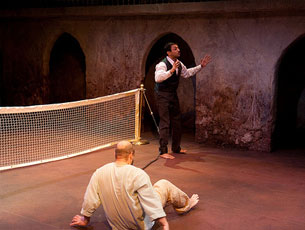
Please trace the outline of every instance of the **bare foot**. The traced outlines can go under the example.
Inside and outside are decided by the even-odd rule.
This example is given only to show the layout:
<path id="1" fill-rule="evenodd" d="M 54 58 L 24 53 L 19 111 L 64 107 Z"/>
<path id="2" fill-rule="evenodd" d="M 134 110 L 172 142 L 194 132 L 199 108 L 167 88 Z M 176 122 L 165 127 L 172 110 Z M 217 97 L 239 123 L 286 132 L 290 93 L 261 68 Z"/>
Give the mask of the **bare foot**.
<path id="1" fill-rule="evenodd" d="M 181 149 L 180 152 L 175 152 L 173 153 L 182 154 L 186 154 L 187 150 Z"/>
<path id="2" fill-rule="evenodd" d="M 163 154 L 161 154 L 160 157 L 166 159 L 174 159 L 175 157 L 167 153 Z"/>
<path id="3" fill-rule="evenodd" d="M 189 198 L 189 201 L 185 207 L 179 208 L 175 208 L 175 211 L 179 214 L 183 214 L 191 210 L 199 201 L 199 196 L 197 194 L 193 194 L 191 198 Z"/>
<path id="4" fill-rule="evenodd" d="M 193 194 L 191 198 L 189 200 L 190 209 L 194 207 L 199 202 L 199 198 L 198 194 Z"/>

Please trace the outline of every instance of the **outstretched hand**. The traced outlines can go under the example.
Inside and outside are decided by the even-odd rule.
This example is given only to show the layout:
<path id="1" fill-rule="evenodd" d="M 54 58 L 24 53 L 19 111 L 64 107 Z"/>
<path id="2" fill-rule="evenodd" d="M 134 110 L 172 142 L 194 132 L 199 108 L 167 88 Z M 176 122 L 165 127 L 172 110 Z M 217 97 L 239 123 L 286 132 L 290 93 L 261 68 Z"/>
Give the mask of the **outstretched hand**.
<path id="1" fill-rule="evenodd" d="M 202 58 L 200 63 L 202 67 L 205 67 L 211 60 L 211 56 L 209 55 L 205 55 L 203 59 Z"/>
<path id="2" fill-rule="evenodd" d="M 86 226 L 89 222 L 88 217 L 86 218 L 85 216 L 77 215 L 75 216 L 74 216 L 71 223 L 70 222 L 70 226 L 77 226 L 75 225 L 82 226 Z"/>

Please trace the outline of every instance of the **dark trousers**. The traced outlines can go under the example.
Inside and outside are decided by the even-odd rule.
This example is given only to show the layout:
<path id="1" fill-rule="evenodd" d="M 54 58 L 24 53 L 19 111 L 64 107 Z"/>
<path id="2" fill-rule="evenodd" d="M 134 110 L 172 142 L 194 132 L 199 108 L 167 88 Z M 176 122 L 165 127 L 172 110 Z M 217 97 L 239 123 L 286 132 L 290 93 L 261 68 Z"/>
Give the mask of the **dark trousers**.
<path id="1" fill-rule="evenodd" d="M 167 147 L 170 134 L 170 126 L 172 131 L 172 152 L 180 152 L 181 148 L 180 149 L 181 137 L 181 115 L 178 97 L 176 92 L 162 92 L 158 91 L 156 95 L 157 102 L 160 119 L 159 125 L 160 137 L 159 143 L 160 145 L 159 150 L 160 154 L 167 153 L 168 151 Z"/>

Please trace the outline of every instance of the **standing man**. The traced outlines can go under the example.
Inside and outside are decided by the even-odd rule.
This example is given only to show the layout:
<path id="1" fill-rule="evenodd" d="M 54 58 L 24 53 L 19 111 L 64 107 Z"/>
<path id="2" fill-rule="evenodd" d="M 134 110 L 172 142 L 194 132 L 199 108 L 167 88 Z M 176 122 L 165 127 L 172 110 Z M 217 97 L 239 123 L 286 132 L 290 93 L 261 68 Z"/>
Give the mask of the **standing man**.
<path id="1" fill-rule="evenodd" d="M 132 144 L 127 141 L 122 141 L 117 144 L 115 151 L 115 162 L 107 164 L 95 171 L 91 178 L 85 194 L 81 212 L 82 215 L 77 215 L 72 219 L 71 226 L 79 225 L 84 226 L 88 224 L 92 215 L 99 206 L 103 205 L 107 220 L 113 230 L 147 229 L 151 229 L 155 221 L 164 230 L 168 230 L 169 227 L 163 207 L 167 204 L 172 204 L 175 210 L 179 213 L 183 213 L 187 212 L 199 202 L 199 196 L 195 194 L 190 198 L 181 190 L 167 180 L 160 180 L 152 186 L 149 176 L 143 170 L 136 167 L 132 166 L 134 154 L 134 150 Z"/>
<path id="2" fill-rule="evenodd" d="M 159 149 L 160 157 L 167 159 L 174 159 L 174 156 L 170 155 L 167 148 L 170 131 L 170 124 L 172 129 L 172 152 L 177 153 L 185 153 L 185 150 L 182 150 L 180 146 L 181 140 L 181 116 L 179 102 L 176 90 L 178 88 L 180 76 L 184 78 L 189 78 L 197 73 L 211 61 L 211 57 L 207 55 L 203 58 L 198 66 L 187 69 L 185 65 L 177 59 L 180 57 L 180 50 L 177 44 L 170 42 L 164 46 L 167 56 L 160 63 L 156 65 L 155 78 L 155 88 L 160 119 L 159 125 L 160 135 L 159 143 L 160 145 Z"/>

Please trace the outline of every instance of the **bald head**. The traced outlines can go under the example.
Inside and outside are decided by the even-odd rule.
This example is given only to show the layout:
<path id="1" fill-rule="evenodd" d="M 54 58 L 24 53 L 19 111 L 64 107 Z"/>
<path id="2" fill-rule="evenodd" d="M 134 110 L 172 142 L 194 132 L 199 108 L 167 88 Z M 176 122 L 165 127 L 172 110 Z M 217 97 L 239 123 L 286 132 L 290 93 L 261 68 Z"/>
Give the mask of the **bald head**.
<path id="1" fill-rule="evenodd" d="M 134 151 L 133 146 L 130 142 L 126 141 L 120 141 L 117 145 L 115 151 L 115 157 L 116 159 L 121 158 L 123 158 L 127 160 L 130 153 L 134 154 Z"/>

